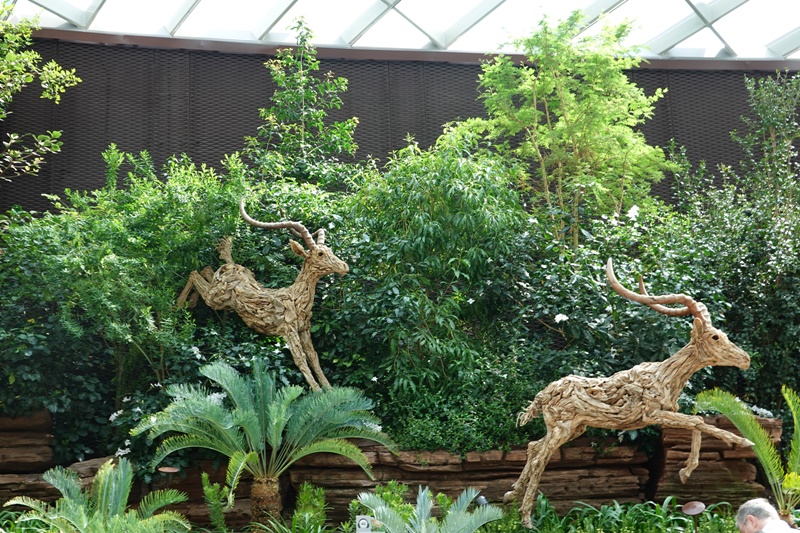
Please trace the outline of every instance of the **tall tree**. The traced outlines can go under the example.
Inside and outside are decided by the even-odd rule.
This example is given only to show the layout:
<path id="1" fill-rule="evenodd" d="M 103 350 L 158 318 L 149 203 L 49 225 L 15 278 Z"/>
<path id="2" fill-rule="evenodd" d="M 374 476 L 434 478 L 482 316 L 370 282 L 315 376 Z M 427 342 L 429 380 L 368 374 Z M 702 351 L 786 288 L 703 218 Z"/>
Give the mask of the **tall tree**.
<path id="1" fill-rule="evenodd" d="M 640 61 L 623 43 L 630 30 L 628 25 L 606 28 L 596 35 L 584 35 L 580 11 L 553 27 L 545 19 L 531 36 L 514 41 L 515 46 L 525 54 L 525 61 L 519 65 L 507 55 L 500 55 L 483 65 L 480 84 L 488 118 L 467 120 L 464 126 L 481 132 L 528 170 L 522 181 L 532 194 L 555 238 L 578 246 L 581 228 L 587 217 L 616 212 L 647 200 L 651 183 L 661 178 L 665 163 L 662 150 L 648 145 L 643 134 L 634 128 L 652 116 L 654 103 L 664 94 L 659 89 L 650 97 L 628 79 L 625 71 L 638 65 Z"/>

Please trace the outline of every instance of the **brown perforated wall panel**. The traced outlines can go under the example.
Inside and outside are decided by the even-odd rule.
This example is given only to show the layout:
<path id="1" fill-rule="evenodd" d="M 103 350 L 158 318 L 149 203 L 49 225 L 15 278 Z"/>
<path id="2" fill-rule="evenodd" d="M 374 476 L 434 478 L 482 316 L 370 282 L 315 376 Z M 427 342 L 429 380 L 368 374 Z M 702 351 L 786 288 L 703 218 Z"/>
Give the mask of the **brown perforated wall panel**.
<path id="1" fill-rule="evenodd" d="M 245 136 L 253 135 L 260 122 L 258 108 L 268 107 L 273 85 L 263 64 L 269 56 L 185 50 L 167 50 L 40 40 L 35 47 L 46 59 L 54 58 L 66 67 L 75 68 L 84 82 L 68 91 L 58 107 L 27 90 L 14 97 L 13 114 L 0 128 L 4 131 L 37 132 L 54 129 L 63 130 L 64 150 L 50 158 L 39 177 L 16 177 L 12 183 L 0 183 L 0 211 L 17 204 L 29 209 L 46 210 L 50 204 L 40 194 L 61 192 L 64 188 L 93 189 L 105 184 L 105 167 L 100 153 L 112 142 L 128 152 L 148 151 L 159 168 L 170 155 L 185 153 L 196 162 L 218 167 L 224 155 L 242 149 Z M 357 160 L 371 156 L 384 161 L 388 154 L 405 146 L 409 134 L 424 148 L 434 142 L 447 122 L 484 114 L 477 87 L 480 65 L 422 61 L 323 59 L 321 68 L 350 80 L 342 108 L 329 113 L 334 121 L 358 116 L 356 139 L 359 146 Z M 743 71 L 661 70 L 647 68 L 631 72 L 629 76 L 649 94 L 660 86 L 669 90 L 656 107 L 655 116 L 641 128 L 650 143 L 664 146 L 673 138 L 686 147 L 691 161 L 736 165 L 741 156 L 738 146 L 730 139 L 730 131 L 741 127 L 740 116 L 748 113 Z M 653 189 L 656 194 L 669 200 L 669 181 L 664 181 Z"/>

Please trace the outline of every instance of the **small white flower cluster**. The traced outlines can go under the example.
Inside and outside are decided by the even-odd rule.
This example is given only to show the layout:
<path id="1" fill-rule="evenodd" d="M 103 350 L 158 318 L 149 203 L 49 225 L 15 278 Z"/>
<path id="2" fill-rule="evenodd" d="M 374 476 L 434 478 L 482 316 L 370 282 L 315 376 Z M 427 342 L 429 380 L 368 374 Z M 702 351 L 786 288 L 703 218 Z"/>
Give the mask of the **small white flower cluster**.
<path id="1" fill-rule="evenodd" d="M 120 457 L 130 453 L 131 451 L 130 447 L 131 443 L 130 440 L 125 440 L 123 445 L 127 447 L 125 448 L 118 448 L 115 454 L 116 457 Z"/>
<path id="2" fill-rule="evenodd" d="M 110 421 L 108 422 L 113 422 L 125 411 L 123 410 L 118 410 L 110 415 L 108 420 Z"/>
<path id="3" fill-rule="evenodd" d="M 756 416 L 764 418 L 774 418 L 774 414 L 770 411 L 764 408 L 763 408 L 754 405 L 749 408 Z"/>
<path id="4" fill-rule="evenodd" d="M 213 393 L 208 396 L 208 399 L 213 403 L 217 405 L 221 405 L 223 400 L 226 398 L 226 393 L 222 392 L 216 392 L 218 393 Z"/>
<path id="5" fill-rule="evenodd" d="M 554 321 L 557 323 L 563 322 L 568 320 L 569 318 L 567 315 L 560 313 L 555 316 Z"/>

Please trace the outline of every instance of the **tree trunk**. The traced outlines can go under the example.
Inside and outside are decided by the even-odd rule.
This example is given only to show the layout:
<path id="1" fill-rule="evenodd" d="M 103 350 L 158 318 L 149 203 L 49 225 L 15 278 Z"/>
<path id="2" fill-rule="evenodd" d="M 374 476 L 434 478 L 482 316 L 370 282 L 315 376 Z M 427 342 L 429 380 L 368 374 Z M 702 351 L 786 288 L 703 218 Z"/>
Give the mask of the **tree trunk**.
<path id="1" fill-rule="evenodd" d="M 251 520 L 258 523 L 266 525 L 271 518 L 280 519 L 281 515 L 282 505 L 280 490 L 278 479 L 259 478 L 255 478 L 252 483 L 250 494 L 251 502 Z"/>

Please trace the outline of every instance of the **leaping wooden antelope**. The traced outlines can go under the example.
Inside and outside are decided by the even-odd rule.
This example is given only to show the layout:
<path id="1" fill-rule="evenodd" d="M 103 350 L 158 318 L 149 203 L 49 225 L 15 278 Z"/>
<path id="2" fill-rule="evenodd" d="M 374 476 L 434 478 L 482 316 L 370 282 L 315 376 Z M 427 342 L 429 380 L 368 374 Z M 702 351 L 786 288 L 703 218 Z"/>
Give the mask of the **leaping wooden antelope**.
<path id="1" fill-rule="evenodd" d="M 680 481 L 685 482 L 697 466 L 702 432 L 717 437 L 729 445 L 752 446 L 752 442 L 734 434 L 704 423 L 702 417 L 677 413 L 679 396 L 692 374 L 707 366 L 732 366 L 747 369 L 750 363 L 749 355 L 731 342 L 723 332 L 713 327 L 706 306 L 683 294 L 647 295 L 640 277 L 640 294 L 628 290 L 617 281 L 610 258 L 605 268 L 608 280 L 615 291 L 625 298 L 640 303 L 669 316 L 694 315 L 690 342 L 664 362 L 646 362 L 608 377 L 592 378 L 570 375 L 552 383 L 543 389 L 517 418 L 518 425 L 523 425 L 542 414 L 548 433 L 541 439 L 528 444 L 526 464 L 512 491 L 505 494 L 505 501 L 522 496 L 520 510 L 523 526 L 531 528 L 531 514 L 543 472 L 552 455 L 561 446 L 582 434 L 587 426 L 619 430 L 639 429 L 649 425 L 688 429 L 692 430 L 691 452 L 685 466 L 680 472 Z M 680 308 L 670 308 L 668 304 L 681 304 Z"/>
<path id="2" fill-rule="evenodd" d="M 250 270 L 234 262 L 231 255 L 232 239 L 226 236 L 218 245 L 220 257 L 225 263 L 215 272 L 208 266 L 200 272 L 193 271 L 177 302 L 181 307 L 189 297 L 190 307 L 196 303 L 198 293 L 212 309 L 235 311 L 249 327 L 262 334 L 280 336 L 287 341 L 294 361 L 313 390 L 331 387 L 321 368 L 318 356 L 313 346 L 310 333 L 310 323 L 316 286 L 320 278 L 331 273 L 347 274 L 349 266 L 339 258 L 325 245 L 325 230 L 319 228 L 313 235 L 299 222 L 287 221 L 266 223 L 255 220 L 246 213 L 243 199 L 239 205 L 241 216 L 251 225 L 265 229 L 288 229 L 306 244 L 307 250 L 293 240 L 289 241 L 293 252 L 304 259 L 301 270 L 292 286 L 276 289 L 266 288 L 259 284 Z M 191 295 L 193 289 L 197 292 Z"/>

